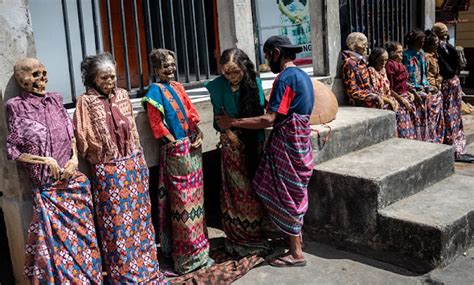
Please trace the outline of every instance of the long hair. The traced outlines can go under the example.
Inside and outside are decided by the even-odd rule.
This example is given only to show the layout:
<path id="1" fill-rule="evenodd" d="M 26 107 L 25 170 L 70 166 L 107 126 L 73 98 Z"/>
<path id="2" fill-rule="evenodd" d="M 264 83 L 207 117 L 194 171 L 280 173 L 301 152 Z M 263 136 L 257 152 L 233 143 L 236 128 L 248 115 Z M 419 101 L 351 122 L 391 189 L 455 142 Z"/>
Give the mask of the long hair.
<path id="1" fill-rule="evenodd" d="M 255 67 L 245 52 L 237 48 L 223 50 L 220 60 L 220 65 L 225 65 L 231 61 L 239 66 L 239 67 L 243 72 L 243 77 L 239 85 L 240 98 L 239 109 L 239 115 L 243 118 L 263 115 L 264 110 L 260 103 L 259 91 L 256 80 L 257 73 L 256 75 Z"/>
<path id="2" fill-rule="evenodd" d="M 224 51 L 223 52 L 220 59 L 220 64 L 223 65 L 232 61 L 234 63 L 238 65 L 243 72 L 243 77 L 239 85 L 240 98 L 239 103 L 239 116 L 242 118 L 260 116 L 264 114 L 264 109 L 260 102 L 259 90 L 256 79 L 257 76 L 254 65 L 245 52 L 237 48 L 232 48 Z M 238 138 L 243 142 L 244 147 L 243 152 L 246 158 L 246 164 L 249 175 L 252 179 L 255 174 L 260 158 L 259 145 L 259 131 L 257 130 L 241 129 L 241 133 Z"/>

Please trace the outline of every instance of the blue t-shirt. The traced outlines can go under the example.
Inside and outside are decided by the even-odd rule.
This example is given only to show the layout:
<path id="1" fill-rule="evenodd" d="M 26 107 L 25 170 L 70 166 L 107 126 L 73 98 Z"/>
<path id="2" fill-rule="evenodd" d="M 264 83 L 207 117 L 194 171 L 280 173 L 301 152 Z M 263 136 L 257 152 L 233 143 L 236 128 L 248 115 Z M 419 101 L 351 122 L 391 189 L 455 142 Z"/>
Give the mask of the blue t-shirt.
<path id="1" fill-rule="evenodd" d="M 313 84 L 309 76 L 302 70 L 296 67 L 288 67 L 284 70 L 283 70 L 275 80 L 271 93 L 269 102 L 266 110 L 277 113 L 284 116 L 288 116 L 294 113 L 302 115 L 311 115 L 314 103 L 314 93 Z"/>

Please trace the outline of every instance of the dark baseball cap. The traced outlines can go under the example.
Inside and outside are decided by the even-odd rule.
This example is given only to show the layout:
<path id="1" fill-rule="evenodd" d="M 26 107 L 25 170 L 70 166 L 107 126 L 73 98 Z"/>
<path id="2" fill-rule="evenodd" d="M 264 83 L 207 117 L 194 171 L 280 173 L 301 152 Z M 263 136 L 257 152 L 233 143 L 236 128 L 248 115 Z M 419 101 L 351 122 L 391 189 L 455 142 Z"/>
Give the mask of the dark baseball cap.
<path id="1" fill-rule="evenodd" d="M 279 35 L 275 35 L 277 36 L 272 36 L 266 40 L 263 47 L 263 51 L 266 53 L 273 50 L 273 49 L 278 47 L 294 51 L 295 53 L 299 53 L 303 51 L 303 49 L 301 46 L 293 45 L 289 39 L 288 37 Z"/>

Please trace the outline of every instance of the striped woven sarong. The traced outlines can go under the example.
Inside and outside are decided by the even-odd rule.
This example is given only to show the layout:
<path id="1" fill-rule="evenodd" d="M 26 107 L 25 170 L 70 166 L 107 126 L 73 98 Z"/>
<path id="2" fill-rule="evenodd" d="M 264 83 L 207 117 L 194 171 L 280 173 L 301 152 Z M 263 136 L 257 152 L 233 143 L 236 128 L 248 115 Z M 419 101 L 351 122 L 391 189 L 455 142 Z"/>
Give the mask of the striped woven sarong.
<path id="1" fill-rule="evenodd" d="M 28 241 L 26 246 L 25 267 L 25 276 L 29 277 L 32 284 L 102 284 L 102 263 L 94 225 L 92 196 L 90 190 L 90 183 L 85 175 L 76 171 L 73 177 L 66 181 L 56 181 L 33 189 L 33 218 L 28 231 Z"/>
<path id="2" fill-rule="evenodd" d="M 276 124 L 273 129 L 266 146 L 263 157 L 254 179 L 253 186 L 257 194 L 262 201 L 272 221 L 277 225 L 279 229 L 287 234 L 296 236 L 300 234 L 303 224 L 303 219 L 308 207 L 308 202 L 307 187 L 313 171 L 313 155 L 310 136 L 311 130 L 309 123 L 309 116 L 305 115 L 292 114 L 282 122 Z"/>
<path id="3" fill-rule="evenodd" d="M 224 231 L 227 237 L 225 246 L 228 253 L 242 257 L 250 255 L 265 255 L 269 253 L 269 247 L 263 236 L 261 226 L 261 222 L 263 214 L 263 206 L 253 190 L 249 172 L 247 168 L 246 157 L 239 148 L 233 148 L 230 144 L 226 134 L 221 134 L 221 162 L 222 184 L 221 189 L 220 202 L 223 215 L 222 222 Z"/>
<path id="4" fill-rule="evenodd" d="M 442 85 L 443 103 L 445 127 L 445 133 L 444 144 L 453 145 L 456 154 L 462 154 L 465 152 L 466 140 L 463 129 L 462 115 L 461 105 L 463 92 L 460 83 L 459 78 L 456 76 L 448 80 L 443 80 Z"/>
<path id="5" fill-rule="evenodd" d="M 102 250 L 105 268 L 107 272 L 106 284 L 165 284 L 164 277 L 159 270 L 159 266 L 157 258 L 157 248 L 155 242 L 155 235 L 151 219 L 151 206 L 149 192 L 149 172 L 141 152 L 133 155 L 104 163 L 94 165 L 94 177 L 93 181 L 94 199 L 96 208 L 98 227 L 102 244 Z"/>
<path id="6" fill-rule="evenodd" d="M 164 146 L 160 150 L 160 178 L 159 211 L 159 228 L 162 252 L 165 256 L 173 259 L 175 271 L 181 274 L 185 274 L 208 264 L 209 260 L 209 245 L 204 215 L 204 203 L 203 180 L 201 149 L 192 149 L 190 140 L 186 137 Z"/>

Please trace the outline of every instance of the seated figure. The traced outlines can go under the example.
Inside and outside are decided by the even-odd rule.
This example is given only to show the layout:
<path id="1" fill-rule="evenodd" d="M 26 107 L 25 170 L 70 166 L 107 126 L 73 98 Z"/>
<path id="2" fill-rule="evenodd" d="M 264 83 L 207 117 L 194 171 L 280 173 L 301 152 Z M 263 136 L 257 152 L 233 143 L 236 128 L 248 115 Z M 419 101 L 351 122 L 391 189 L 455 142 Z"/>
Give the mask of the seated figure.
<path id="1" fill-rule="evenodd" d="M 422 48 L 425 38 L 424 32 L 419 30 L 413 30 L 404 37 L 408 47 L 403 54 L 403 62 L 407 68 L 408 74 L 408 85 L 417 92 L 422 102 L 421 107 L 418 111 L 418 115 L 426 127 L 420 129 L 419 137 L 425 141 L 437 143 L 442 143 L 444 139 L 444 126 L 443 103 L 441 93 L 430 85 L 428 79 L 428 67 L 425 53 Z"/>
<path id="2" fill-rule="evenodd" d="M 365 57 L 366 55 L 368 46 L 367 37 L 361 33 L 355 32 L 348 35 L 346 42 L 349 49 L 342 52 L 342 57 L 343 61 L 342 68 L 342 76 L 344 83 L 345 92 L 348 97 L 349 104 L 357 106 L 376 108 L 382 109 L 385 103 L 381 95 L 372 88 L 370 81 L 370 77 Z"/>
<path id="3" fill-rule="evenodd" d="M 375 90 L 380 93 L 385 102 L 389 102 L 388 104 L 384 104 L 384 109 L 388 109 L 396 112 L 397 126 L 397 134 L 399 138 L 415 139 L 416 137 L 414 126 L 410 113 L 413 109 L 410 101 L 406 98 L 399 95 L 391 88 L 389 79 L 388 79 L 385 67 L 388 60 L 389 56 L 386 50 L 382 48 L 375 48 L 369 56 L 369 72 L 372 85 Z"/>

